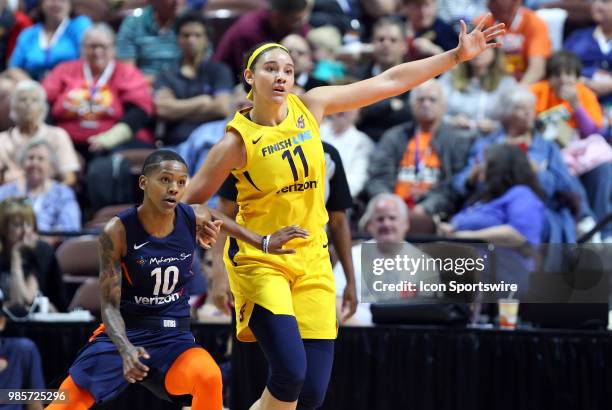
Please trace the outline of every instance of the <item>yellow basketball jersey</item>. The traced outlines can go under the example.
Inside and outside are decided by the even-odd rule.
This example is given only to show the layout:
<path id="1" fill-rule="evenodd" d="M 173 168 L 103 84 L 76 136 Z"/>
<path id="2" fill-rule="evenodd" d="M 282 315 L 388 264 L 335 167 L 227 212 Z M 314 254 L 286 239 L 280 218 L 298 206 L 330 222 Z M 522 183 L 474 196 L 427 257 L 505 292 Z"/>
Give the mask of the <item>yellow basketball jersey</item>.
<path id="1" fill-rule="evenodd" d="M 290 94 L 287 99 L 288 116 L 278 126 L 263 126 L 250 121 L 245 115 L 249 109 L 238 112 L 226 127 L 240 133 L 246 148 L 247 160 L 244 168 L 231 171 L 237 179 L 239 210 L 236 221 L 250 230 L 260 234 L 267 234 L 289 225 L 298 225 L 309 231 L 311 238 L 305 240 L 297 239 L 290 242 L 292 248 L 304 246 L 323 233 L 328 217 L 324 202 L 325 176 L 325 159 L 317 121 L 303 103 L 297 96 Z"/>

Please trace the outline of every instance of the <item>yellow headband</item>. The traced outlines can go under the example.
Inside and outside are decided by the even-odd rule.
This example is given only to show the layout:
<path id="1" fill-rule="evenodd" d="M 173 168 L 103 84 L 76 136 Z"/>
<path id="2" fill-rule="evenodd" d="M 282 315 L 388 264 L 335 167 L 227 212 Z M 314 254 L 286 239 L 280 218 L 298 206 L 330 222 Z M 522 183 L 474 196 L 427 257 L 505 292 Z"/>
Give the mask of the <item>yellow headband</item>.
<path id="1" fill-rule="evenodd" d="M 248 60 L 246 69 L 251 69 L 252 64 L 259 55 L 265 51 L 271 48 L 280 48 L 289 54 L 289 50 L 284 46 L 278 43 L 266 43 L 257 48 L 251 55 Z M 253 100 L 253 94 L 252 87 L 247 95 L 247 99 Z"/>

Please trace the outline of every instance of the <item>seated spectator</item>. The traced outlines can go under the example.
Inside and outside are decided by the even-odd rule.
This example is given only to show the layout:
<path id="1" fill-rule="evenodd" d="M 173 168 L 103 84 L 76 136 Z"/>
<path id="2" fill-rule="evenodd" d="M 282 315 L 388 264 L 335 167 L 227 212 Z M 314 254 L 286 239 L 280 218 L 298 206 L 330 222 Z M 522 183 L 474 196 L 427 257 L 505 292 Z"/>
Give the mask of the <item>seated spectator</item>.
<path id="1" fill-rule="evenodd" d="M 9 389 L 13 391 L 18 391 L 22 389 L 45 389 L 45 385 L 40 354 L 35 344 L 27 338 L 23 337 L 3 337 L 1 336 L 6 326 L 7 320 L 4 309 L 7 309 L 2 291 L 0 289 L 0 385 L 4 389 Z M 19 410 L 26 407 L 18 404 L 13 405 L 4 403 L 3 408 L 7 410 Z M 43 408 L 40 402 L 27 405 L 28 410 L 38 410 Z"/>
<path id="2" fill-rule="evenodd" d="M 0 186 L 0 200 L 12 197 L 26 197 L 36 213 L 37 229 L 44 232 L 63 231 L 81 231 L 81 212 L 73 191 L 67 186 L 52 179 L 57 166 L 57 159 L 50 144 L 42 138 L 29 140 L 23 147 L 18 155 L 18 160 L 22 168 L 23 176 L 13 182 Z"/>
<path id="3" fill-rule="evenodd" d="M 53 248 L 45 242 L 40 240 L 36 232 L 36 219 L 32 207 L 22 198 L 11 198 L 0 202 L 0 286 L 5 298 L 5 308 L 9 307 L 13 313 L 21 315 L 26 314 L 37 296 L 41 293 L 49 298 L 51 303 L 50 307 L 51 311 L 59 310 L 64 311 L 66 307 L 64 286 L 61 273 Z"/>
<path id="4" fill-rule="evenodd" d="M 587 216 L 592 214 L 586 201 L 586 197 L 578 181 L 572 177 L 563 161 L 560 150 L 554 142 L 545 139 L 535 126 L 535 96 L 525 87 L 518 87 L 505 94 L 499 103 L 502 108 L 501 117 L 501 128 L 488 136 L 477 139 L 472 145 L 465 168 L 453 177 L 453 188 L 465 198 L 471 196 L 479 190 L 478 179 L 484 165 L 485 153 L 490 146 L 506 143 L 518 146 L 526 153 L 544 194 L 547 207 L 546 217 L 548 222 L 545 226 L 543 239 L 549 243 L 576 242 L 576 228 L 571 207 L 575 208 L 577 205 L 567 202 L 569 198 L 577 195 L 582 199 L 580 215 Z"/>
<path id="5" fill-rule="evenodd" d="M 154 82 L 156 115 L 165 129 L 161 140 L 166 145 L 176 145 L 186 140 L 193 131 L 202 123 L 225 118 L 229 114 L 230 106 L 230 96 L 234 83 L 231 72 L 225 64 L 208 60 L 206 56 L 209 45 L 208 37 L 206 31 L 206 24 L 202 15 L 194 12 L 179 16 L 175 23 L 175 28 L 181 53 L 181 62 L 172 68 L 164 70 Z"/>
<path id="6" fill-rule="evenodd" d="M 552 48 L 546 23 L 536 15 L 533 11 L 521 6 L 523 0 L 488 0 L 488 6 L 492 14 L 487 26 L 497 21 L 505 24 L 506 33 L 500 40 L 502 44 L 501 48 L 506 57 L 506 70 L 512 75 L 523 85 L 530 85 L 542 79 L 545 73 L 546 59 L 550 56 Z M 478 17 L 477 22 L 482 19 Z"/>
<path id="7" fill-rule="evenodd" d="M 225 129 L 227 124 L 233 117 L 235 112 L 252 105 L 252 101 L 248 100 L 242 84 L 238 84 L 234 89 L 231 99 L 232 108 L 231 113 L 228 117 L 222 120 L 213 121 L 203 124 L 194 130 L 186 141 L 173 148 L 185 159 L 188 169 L 189 175 L 192 177 L 202 165 L 208 152 L 216 143 L 222 139 L 225 134 Z"/>
<path id="8" fill-rule="evenodd" d="M 592 1 L 591 9 L 592 17 L 598 25 L 579 30 L 571 34 L 564 44 L 565 49 L 576 54 L 583 64 L 581 74 L 584 78 L 582 82 L 597 95 L 600 103 L 605 110 L 608 121 L 608 126 L 606 132 L 608 138 L 612 137 L 612 95 L 612 55 L 611 49 L 612 29 L 612 2 L 600 0 Z"/>
<path id="9" fill-rule="evenodd" d="M 279 42 L 290 33 L 297 33 L 305 37 L 308 30 L 307 24 L 312 6 L 312 0 L 268 0 L 268 7 L 259 9 L 245 14 L 236 21 L 223 35 L 215 51 L 214 60 L 226 63 L 232 70 L 234 78 L 240 78 L 244 55 L 247 51 L 259 43 L 270 41 Z"/>
<path id="10" fill-rule="evenodd" d="M 536 95 L 536 112 L 546 127 L 554 125 L 555 129 L 551 131 L 562 143 L 567 144 L 577 133 L 581 138 L 585 138 L 594 133 L 598 133 L 603 125 L 603 119 L 601 107 L 597 100 L 597 96 L 583 84 L 579 82 L 582 67 L 580 61 L 576 55 L 567 51 L 558 51 L 548 61 L 546 67 L 546 79 L 531 86 L 531 91 Z M 563 126 L 564 130 L 559 128 Z"/>
<path id="11" fill-rule="evenodd" d="M 407 60 L 417 60 L 438 54 L 456 47 L 458 43 L 458 36 L 452 27 L 441 19 L 437 17 L 437 0 L 401 0 L 401 12 L 406 19 L 407 23 L 407 39 L 408 43 Z"/>
<path id="12" fill-rule="evenodd" d="M 358 130 L 354 125 L 358 115 L 358 110 L 351 110 L 353 111 L 342 112 L 331 115 L 322 123 L 320 131 L 323 141 L 332 145 L 338 150 L 346 171 L 351 196 L 355 198 L 361 193 L 368 179 L 367 167 L 370 160 L 370 156 L 374 149 L 375 145 L 369 137 L 364 133 Z"/>
<path id="13" fill-rule="evenodd" d="M 182 5 L 182 1 L 172 0 L 153 0 L 146 7 L 135 9 L 133 13 L 123 20 L 117 34 L 117 59 L 138 67 L 150 83 L 165 69 L 169 69 L 175 66 L 180 60 L 180 52 L 173 27 L 175 18 L 179 13 L 179 9 Z"/>
<path id="14" fill-rule="evenodd" d="M 28 16 L 19 10 L 12 10 L 12 7 L 8 4 L 8 0 L 0 0 L 0 26 L 3 30 L 0 34 L 0 73 L 6 69 L 9 58 L 12 54 L 15 47 L 17 38 L 23 30 L 32 25 L 32 22 Z"/>
<path id="15" fill-rule="evenodd" d="M 563 32 L 567 33 L 571 32 L 578 28 L 582 28 L 592 24 L 593 20 L 591 14 L 591 5 L 596 1 L 584 0 L 525 0 L 524 5 L 532 10 L 553 9 L 561 9 L 568 13 L 564 22 Z"/>
<path id="16" fill-rule="evenodd" d="M 365 212 L 359 222 L 359 230 L 367 233 L 372 239 L 364 244 L 375 244 L 375 257 L 388 258 L 393 258 L 398 254 L 408 255 L 417 258 L 421 258 L 424 252 L 404 241 L 409 228 L 409 211 L 405 202 L 399 196 L 389 193 L 382 193 L 377 195 L 369 201 Z M 358 300 L 361 301 L 362 295 L 370 294 L 368 289 L 362 289 L 362 284 L 369 282 L 363 277 L 362 266 L 362 254 L 363 244 L 358 244 L 352 247 L 352 254 Z M 359 303 L 356 314 L 346 324 L 371 324 L 371 314 L 369 308 L 369 303 Z M 341 303 L 341 299 L 346 283 L 343 267 L 339 264 L 333 267 L 336 286 L 337 304 Z M 438 272 L 418 272 L 408 280 L 414 281 L 425 280 L 432 283 L 432 276 L 438 276 Z M 401 297 L 411 297 L 417 294 L 405 294 Z M 394 272 L 388 272 L 384 275 L 390 275 Z M 373 245 L 365 245 L 370 246 L 369 250 L 373 249 Z M 395 282 L 405 278 L 399 277 Z"/>
<path id="17" fill-rule="evenodd" d="M 41 138 L 48 142 L 53 149 L 54 155 L 58 158 L 59 174 L 53 175 L 68 185 L 74 185 L 76 181 L 76 174 L 80 169 L 80 164 L 75 150 L 69 135 L 61 128 L 44 124 L 48 109 L 46 94 L 42 86 L 37 82 L 30 80 L 25 80 L 17 84 L 11 99 L 10 115 L 16 125 L 7 131 L 0 133 L 0 167 L 5 169 L 3 183 L 12 182 L 23 176 L 23 171 L 15 159 L 18 149 L 31 140 Z"/>
<path id="18" fill-rule="evenodd" d="M 470 61 L 459 65 L 452 71 L 445 74 L 440 80 L 447 97 L 447 107 L 446 118 L 452 126 L 466 131 L 471 134 L 487 134 L 499 127 L 500 114 L 501 108 L 500 99 L 517 85 L 514 78 L 506 74 L 503 59 L 503 53 L 498 49 L 489 49 Z"/>
<path id="19" fill-rule="evenodd" d="M 314 63 L 313 77 L 318 80 L 327 83 L 342 81 L 344 78 L 347 70 L 343 62 L 338 60 L 337 57 L 342 45 L 342 39 L 337 29 L 332 26 L 323 26 L 310 30 L 306 37 L 312 48 L 312 59 Z"/>
<path id="20" fill-rule="evenodd" d="M 534 263 L 528 252 L 528 247 L 540 244 L 545 217 L 543 200 L 544 196 L 532 167 L 527 157 L 517 145 L 499 144 L 490 147 L 486 152 L 485 166 L 481 168 L 478 177 L 484 186 L 469 199 L 466 207 L 452 218 L 450 224 L 443 223 L 439 225 L 439 233 L 456 238 L 466 238 L 486 241 L 498 246 L 495 260 L 496 282 L 517 283 L 520 295 L 527 291 L 529 273 L 534 269 Z"/>
<path id="21" fill-rule="evenodd" d="M 395 192 L 411 206 L 418 204 L 413 211 L 411 224 L 417 224 L 416 218 L 424 219 L 424 230 L 433 232 L 432 216 L 437 215 L 443 219 L 454 214 L 459 198 L 450 185 L 451 177 L 464 168 L 470 142 L 468 138 L 456 138 L 454 129 L 443 121 L 445 106 L 444 93 L 438 81 L 432 80 L 421 85 L 413 90 L 410 95 L 410 105 L 414 122 L 408 122 L 393 128 L 385 133 L 372 154 L 369 167 L 369 180 L 365 188 L 370 197 L 383 192 Z"/>
<path id="22" fill-rule="evenodd" d="M 41 13 L 42 21 L 23 31 L 18 37 L 16 46 L 10 60 L 10 67 L 24 69 L 34 80 L 40 80 L 57 65 L 62 62 L 74 60 L 79 58 L 81 40 L 84 33 L 91 24 L 91 20 L 85 16 L 71 17 L 72 0 L 41 0 Z"/>
<path id="23" fill-rule="evenodd" d="M 315 0 L 309 23 L 314 27 L 319 27 L 327 25 L 332 25 L 338 29 L 343 37 L 345 42 L 359 40 L 360 37 L 368 37 L 372 23 L 379 18 L 395 13 L 397 7 L 396 0 Z"/>
<path id="24" fill-rule="evenodd" d="M 93 26 L 85 33 L 82 44 L 83 56 L 80 60 L 62 63 L 49 74 L 43 82 L 51 107 L 51 116 L 55 124 L 65 129 L 73 140 L 76 149 L 88 159 L 91 155 L 89 151 L 97 151 L 134 145 L 150 143 L 152 139 L 143 128 L 148 123 L 153 112 L 153 103 L 149 87 L 144 77 L 138 69 L 127 63 L 115 60 L 115 40 L 113 30 L 105 24 L 101 23 Z"/>
<path id="25" fill-rule="evenodd" d="M 283 39 L 280 43 L 288 49 L 294 63 L 294 75 L 295 81 L 294 92 L 302 91 L 305 92 L 315 87 L 329 85 L 328 83 L 319 79 L 315 78 L 312 72 L 314 67 L 313 57 L 311 48 L 307 40 L 298 34 L 290 34 Z"/>
<path id="26" fill-rule="evenodd" d="M 31 79 L 23 70 L 6 70 L 0 74 L 0 131 L 5 131 L 15 124 L 10 117 L 10 108 L 13 92 L 18 82 Z"/>
<path id="27" fill-rule="evenodd" d="M 309 21 L 310 25 L 314 27 L 332 26 L 336 28 L 342 36 L 354 34 L 358 38 L 363 34 L 364 30 L 362 23 L 363 12 L 361 4 L 364 0 L 348 0 L 344 1 L 330 0 L 315 0 Z"/>
<path id="28" fill-rule="evenodd" d="M 533 85 L 531 89 L 536 97 L 536 111 L 541 122 L 545 127 L 544 136 L 554 138 L 565 147 L 563 151 L 569 164 L 573 164 L 586 191 L 588 200 L 598 221 L 612 212 L 612 203 L 610 199 L 612 194 L 612 149 L 600 135 L 592 135 L 600 132 L 603 125 L 602 111 L 595 94 L 583 84 L 578 82 L 581 71 L 581 64 L 577 56 L 567 51 L 561 51 L 554 54 L 546 64 L 546 79 Z M 603 232 L 603 239 L 612 236 L 612 227 L 609 223 Z M 575 141 L 578 136 L 583 139 L 577 146 Z M 596 150 L 587 149 L 589 145 L 597 146 Z"/>
<path id="29" fill-rule="evenodd" d="M 404 23 L 396 18 L 385 17 L 377 21 L 373 28 L 372 44 L 374 49 L 373 62 L 357 75 L 361 79 L 370 78 L 388 69 L 404 62 L 407 49 L 405 38 L 406 34 Z M 361 109 L 361 113 L 357 128 L 365 133 L 376 142 L 380 139 L 383 133 L 392 127 L 410 119 L 409 92 L 375 103 Z"/>
<path id="30" fill-rule="evenodd" d="M 460 19 L 467 23 L 475 20 L 477 17 L 482 15 L 488 11 L 487 6 L 487 0 L 437 0 L 438 4 L 437 16 L 444 21 L 454 27 L 456 32 L 460 32 Z"/>

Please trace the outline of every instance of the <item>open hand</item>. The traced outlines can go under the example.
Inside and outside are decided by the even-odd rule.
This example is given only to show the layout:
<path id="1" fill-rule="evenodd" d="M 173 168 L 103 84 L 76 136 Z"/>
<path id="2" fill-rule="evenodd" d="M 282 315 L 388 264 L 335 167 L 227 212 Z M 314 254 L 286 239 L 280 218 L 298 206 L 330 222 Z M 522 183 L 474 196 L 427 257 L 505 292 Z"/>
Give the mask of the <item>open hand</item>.
<path id="1" fill-rule="evenodd" d="M 490 18 L 491 14 L 489 12 L 470 33 L 467 33 L 467 27 L 464 21 L 461 19 L 461 29 L 459 37 L 459 44 L 457 50 L 457 54 L 459 61 L 463 62 L 471 59 L 475 57 L 485 50 L 491 48 L 495 48 L 501 46 L 501 43 L 493 40 L 505 34 L 504 24 L 500 23 L 483 30 L 486 21 Z"/>
<path id="2" fill-rule="evenodd" d="M 283 249 L 283 245 L 289 241 L 293 239 L 300 238 L 306 239 L 309 235 L 307 231 L 302 228 L 298 226 L 287 226 L 273 233 L 270 238 L 268 248 L 268 253 L 273 254 L 293 254 L 297 252 L 293 249 Z"/>

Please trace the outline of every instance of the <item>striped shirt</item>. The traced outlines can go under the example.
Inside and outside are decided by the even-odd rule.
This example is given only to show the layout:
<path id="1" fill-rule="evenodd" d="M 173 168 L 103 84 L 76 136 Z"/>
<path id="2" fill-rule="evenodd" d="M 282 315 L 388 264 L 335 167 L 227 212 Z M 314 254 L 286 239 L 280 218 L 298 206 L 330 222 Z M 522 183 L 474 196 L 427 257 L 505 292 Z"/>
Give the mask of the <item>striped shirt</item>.
<path id="1" fill-rule="evenodd" d="M 133 60 L 138 68 L 146 75 L 155 76 L 165 69 L 173 68 L 180 60 L 180 52 L 174 31 L 170 29 L 160 30 L 151 5 L 140 9 L 136 9 L 133 14 L 125 18 L 120 27 L 117 38 L 117 57 L 121 60 Z"/>

